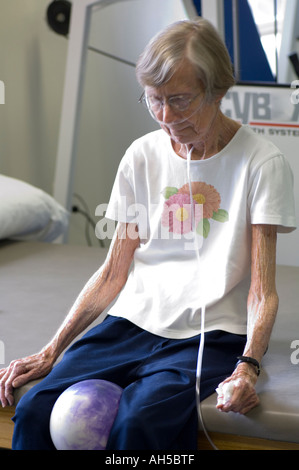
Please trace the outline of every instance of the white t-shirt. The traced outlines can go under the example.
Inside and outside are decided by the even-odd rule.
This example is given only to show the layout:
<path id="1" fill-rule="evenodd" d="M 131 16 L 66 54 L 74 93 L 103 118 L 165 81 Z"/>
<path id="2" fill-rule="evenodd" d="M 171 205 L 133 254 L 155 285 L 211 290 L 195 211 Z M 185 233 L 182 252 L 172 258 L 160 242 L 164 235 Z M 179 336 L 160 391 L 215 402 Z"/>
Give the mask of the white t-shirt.
<path id="1" fill-rule="evenodd" d="M 250 275 L 251 224 L 276 224 L 280 233 L 295 230 L 295 222 L 292 173 L 286 159 L 274 145 L 258 136 L 248 126 L 242 126 L 224 149 L 209 159 L 190 162 L 190 175 L 193 198 L 193 221 L 199 233 L 194 244 L 194 233 L 192 229 L 192 209 L 187 172 L 187 161 L 179 157 L 173 150 L 169 136 L 162 130 L 153 132 L 135 141 L 127 151 L 120 164 L 106 214 L 107 218 L 123 222 L 138 222 L 141 245 L 135 252 L 133 264 L 126 284 L 109 314 L 126 318 L 143 329 L 160 336 L 170 338 L 186 338 L 199 334 L 201 327 L 201 307 L 205 306 L 205 331 L 219 329 L 238 334 L 247 334 L 247 303 Z"/>

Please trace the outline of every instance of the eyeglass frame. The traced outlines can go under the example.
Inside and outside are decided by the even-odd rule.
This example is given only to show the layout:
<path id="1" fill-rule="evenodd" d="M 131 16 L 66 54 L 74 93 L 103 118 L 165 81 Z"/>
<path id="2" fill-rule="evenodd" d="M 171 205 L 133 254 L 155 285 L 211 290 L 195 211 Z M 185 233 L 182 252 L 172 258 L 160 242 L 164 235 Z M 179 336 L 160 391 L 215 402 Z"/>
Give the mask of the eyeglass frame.
<path id="1" fill-rule="evenodd" d="M 181 97 L 185 97 L 185 95 L 183 94 L 172 96 L 168 98 L 166 98 L 163 102 L 159 100 L 161 104 L 158 112 L 164 107 L 166 102 L 171 107 L 177 112 L 179 112 L 183 113 L 189 109 L 191 104 L 196 100 L 196 98 L 202 94 L 202 90 L 201 92 L 197 94 L 191 98 L 185 98 L 188 103 L 187 107 L 185 109 L 181 110 L 175 107 L 171 102 L 172 99 L 176 99 Z M 148 101 L 148 98 L 145 91 L 144 91 L 141 96 L 138 102 L 143 104 L 147 109 L 154 120 L 157 120 L 156 114 L 154 112 L 151 108 Z"/>

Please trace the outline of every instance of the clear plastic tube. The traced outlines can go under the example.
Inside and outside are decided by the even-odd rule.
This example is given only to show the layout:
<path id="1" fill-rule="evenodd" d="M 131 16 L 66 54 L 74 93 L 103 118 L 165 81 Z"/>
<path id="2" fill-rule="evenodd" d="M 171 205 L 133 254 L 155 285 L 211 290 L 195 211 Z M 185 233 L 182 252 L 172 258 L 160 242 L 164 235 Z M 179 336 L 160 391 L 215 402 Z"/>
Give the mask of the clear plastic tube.
<path id="1" fill-rule="evenodd" d="M 204 348 L 205 338 L 205 304 L 203 304 L 201 308 L 201 327 L 200 342 L 198 351 L 196 373 L 196 404 L 198 416 L 199 423 L 201 426 L 206 437 L 214 450 L 218 450 L 218 449 L 213 442 L 210 437 L 206 429 L 202 415 L 200 394 L 201 382 L 202 364 Z M 200 271 L 200 258 L 199 253 L 200 247 L 198 242 L 198 238 L 196 234 L 195 219 L 194 203 L 192 191 L 190 164 L 193 148 L 192 146 L 189 151 L 186 147 L 187 153 L 187 173 L 189 189 L 191 205 L 192 229 L 194 236 L 194 246 L 196 254 L 198 265 Z"/>

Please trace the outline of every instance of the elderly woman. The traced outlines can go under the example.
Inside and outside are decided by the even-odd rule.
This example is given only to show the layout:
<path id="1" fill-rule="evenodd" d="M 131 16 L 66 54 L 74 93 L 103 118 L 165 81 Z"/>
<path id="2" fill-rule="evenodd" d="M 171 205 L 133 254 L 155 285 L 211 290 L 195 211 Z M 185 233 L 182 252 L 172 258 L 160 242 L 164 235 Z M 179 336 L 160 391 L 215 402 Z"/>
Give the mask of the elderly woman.
<path id="1" fill-rule="evenodd" d="M 49 432 L 49 418 L 55 399 L 70 385 L 84 379 L 99 378 L 115 382 L 123 388 L 119 410 L 108 441 L 107 449 L 196 449 L 198 424 L 195 392 L 198 349 L 204 332 L 204 346 L 200 378 L 200 396 L 202 400 L 227 383 L 233 386 L 227 400 L 220 391 L 217 407 L 223 412 L 246 413 L 260 402 L 255 390 L 262 358 L 267 348 L 278 307 L 278 298 L 275 286 L 276 235 L 278 231 L 287 232 L 295 228 L 291 171 L 285 159 L 273 144 L 263 140 L 247 127 L 226 117 L 220 110 L 221 99 L 234 83 L 231 64 L 226 48 L 214 28 L 205 20 L 177 22 L 155 37 L 146 48 L 137 65 L 137 77 L 144 90 L 142 98 L 152 116 L 162 128 L 135 141 L 121 160 L 106 216 L 119 222 L 106 262 L 85 286 L 55 337 L 38 354 L 14 362 L 1 372 L 1 401 L 4 406 L 13 403 L 13 389 L 32 379 L 46 377 L 22 398 L 16 409 L 13 449 L 54 449 Z M 106 318 L 68 349 L 61 361 L 53 367 L 58 357 L 74 338 L 96 319 L 118 295 Z"/>

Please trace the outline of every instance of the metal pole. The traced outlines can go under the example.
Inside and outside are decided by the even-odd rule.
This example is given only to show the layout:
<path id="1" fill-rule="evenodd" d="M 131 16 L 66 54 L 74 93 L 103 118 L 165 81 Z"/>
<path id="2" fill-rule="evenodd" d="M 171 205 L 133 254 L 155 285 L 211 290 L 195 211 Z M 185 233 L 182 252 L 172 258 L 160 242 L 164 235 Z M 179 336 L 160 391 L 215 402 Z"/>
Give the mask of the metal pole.
<path id="1" fill-rule="evenodd" d="M 235 74 L 236 82 L 240 82 L 240 44 L 239 37 L 240 39 L 239 28 L 239 0 L 232 0 L 233 32 L 233 43 L 234 65 L 234 70 Z"/>
<path id="2" fill-rule="evenodd" d="M 71 18 L 68 50 L 61 117 L 55 173 L 53 194 L 56 200 L 70 211 L 73 189 L 73 184 L 77 151 L 78 131 L 79 127 L 85 71 L 86 57 L 92 8 L 95 4 L 104 7 L 120 1 L 127 1 L 125 0 L 73 0 Z M 63 241 L 67 241 L 68 233 L 66 233 Z"/>
<path id="3" fill-rule="evenodd" d="M 225 39 L 224 26 L 224 5 L 222 0 L 201 0 L 201 4 L 202 16 L 203 17 L 211 22 L 217 30 L 222 38 Z"/>

